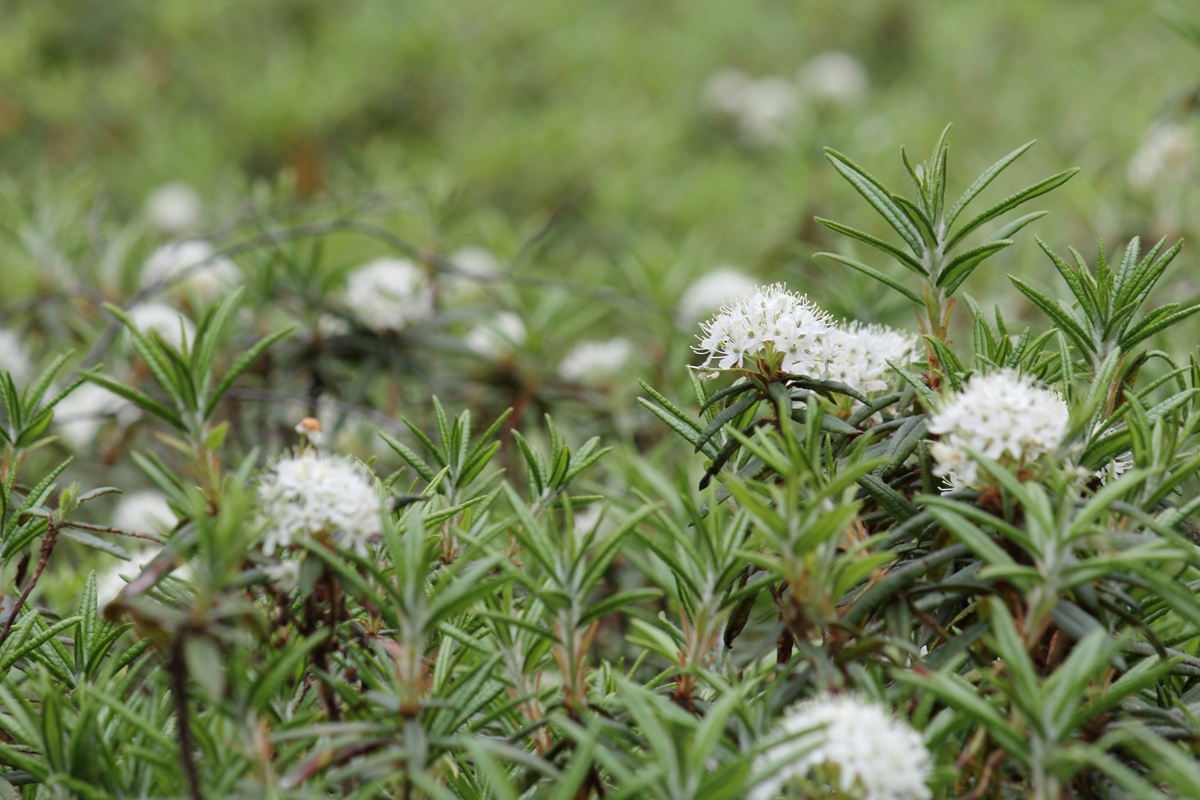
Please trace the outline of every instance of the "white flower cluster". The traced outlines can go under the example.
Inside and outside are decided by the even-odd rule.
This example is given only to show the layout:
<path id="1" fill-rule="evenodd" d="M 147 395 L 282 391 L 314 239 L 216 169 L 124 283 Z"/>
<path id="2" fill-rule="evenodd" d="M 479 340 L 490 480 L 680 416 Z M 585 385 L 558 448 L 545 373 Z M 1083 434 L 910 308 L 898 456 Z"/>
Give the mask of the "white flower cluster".
<path id="1" fill-rule="evenodd" d="M 777 76 L 755 78 L 737 69 L 723 69 L 712 75 L 704 90 L 705 105 L 712 112 L 730 119 L 734 124 L 742 141 L 749 146 L 761 147 L 780 142 L 806 99 L 815 105 L 850 105 L 860 102 L 866 95 L 869 85 L 867 72 L 860 62 L 849 54 L 838 51 L 829 51 L 817 55 L 799 69 L 796 82 Z"/>
<path id="2" fill-rule="evenodd" d="M 627 337 L 616 337 L 606 341 L 586 341 L 578 343 L 569 351 L 559 366 L 559 374 L 564 380 L 581 383 L 590 383 L 601 382 L 620 373 L 633 354 L 634 345 Z"/>
<path id="3" fill-rule="evenodd" d="M 840 336 L 836 337 L 837 351 L 836 357 L 826 362 L 826 368 L 822 377 L 843 383 L 863 394 L 887 389 L 889 384 L 885 379 L 891 369 L 888 362 L 906 365 L 916 360 L 917 337 L 901 333 L 882 325 L 865 325 L 857 321 L 853 321 L 839 329 Z"/>
<path id="4" fill-rule="evenodd" d="M 831 341 L 836 335 L 832 318 L 802 296 L 787 291 L 782 283 L 757 288 L 754 292 L 738 297 L 709 321 L 701 324 L 702 335 L 695 351 L 706 356 L 705 366 L 715 361 L 721 369 L 744 368 L 747 360 L 768 356 L 771 352 L 782 356 L 781 369 L 788 373 L 821 374 L 829 358 Z"/>
<path id="5" fill-rule="evenodd" d="M 736 298 L 709 321 L 701 324 L 702 336 L 696 351 L 706 356 L 705 367 L 715 360 L 721 369 L 754 368 L 758 365 L 746 363 L 774 357 L 782 359 L 778 365 L 782 371 L 843 383 L 862 394 L 887 389 L 888 361 L 906 365 L 916 358 L 917 338 L 879 325 L 865 325 L 857 321 L 837 326 L 829 315 L 808 301 L 806 297 L 787 292 L 782 283 L 757 288 Z"/>
<path id="6" fill-rule="evenodd" d="M 496 361 L 510 358 L 527 340 L 527 332 L 521 317 L 511 312 L 500 312 L 490 320 L 476 325 L 467 334 L 464 340 L 466 346 L 469 350 L 483 358 Z"/>
<path id="7" fill-rule="evenodd" d="M 1185 126 L 1169 123 L 1155 125 L 1147 132 L 1139 148 L 1130 160 L 1127 170 L 1127 178 L 1131 186 L 1140 191 L 1150 191 L 1158 180 L 1191 164 L 1194 147 L 1192 134 Z"/>
<path id="8" fill-rule="evenodd" d="M 978 465 L 964 448 L 969 447 L 994 460 L 1010 459 L 1017 463 L 1025 462 L 1054 449 L 1060 444 L 1067 428 L 1069 409 L 1059 394 L 1036 385 L 1031 378 L 1006 370 L 971 378 L 961 392 L 953 395 L 928 419 L 929 432 L 941 435 L 941 440 L 932 445 L 931 452 L 937 462 L 934 472 L 941 477 L 951 474 L 959 485 L 975 485 L 978 479 Z"/>
<path id="9" fill-rule="evenodd" d="M 170 235 L 179 235 L 193 230 L 201 224 L 202 206 L 201 200 L 194 188 L 184 182 L 172 182 L 161 186 L 147 197 L 145 204 L 146 217 L 151 226 L 162 233 Z"/>
<path id="10" fill-rule="evenodd" d="M 189 297 L 194 297 L 203 302 L 211 302 L 241 284 L 243 279 L 241 271 L 229 258 L 217 255 L 213 245 L 205 240 L 191 239 L 168 243 L 156 249 L 144 262 L 140 279 L 143 288 L 177 280 L 180 291 Z"/>
<path id="11" fill-rule="evenodd" d="M 323 535 L 366 556 L 368 542 L 381 533 L 381 503 L 370 475 L 362 465 L 349 457 L 324 454 L 310 449 L 280 460 L 260 479 L 258 494 L 266 527 L 263 549 L 267 554 L 285 549 L 298 540 Z"/>
<path id="12" fill-rule="evenodd" d="M 383 258 L 371 261 L 347 275 L 345 300 L 350 309 L 369 327 L 379 333 L 402 330 L 412 324 L 428 319 L 433 314 L 433 290 L 423 270 L 413 262 L 405 259 Z"/>
<path id="13" fill-rule="evenodd" d="M 783 767 L 748 793 L 749 800 L 774 800 L 788 781 L 807 777 L 817 767 L 832 767 L 837 769 L 838 795 L 851 792 L 865 800 L 928 800 L 933 795 L 927 785 L 932 761 L 921 735 L 881 706 L 863 701 L 852 695 L 825 695 L 798 705 L 785 715 L 780 728 L 781 737 L 790 737 L 764 752 L 761 766 L 770 768 L 784 762 Z"/>
<path id="14" fill-rule="evenodd" d="M 696 279 L 684 292 L 679 302 L 678 318 L 681 325 L 690 326 L 698 323 L 710 316 L 736 297 L 752 292 L 758 286 L 753 279 L 733 267 L 723 266 Z"/>

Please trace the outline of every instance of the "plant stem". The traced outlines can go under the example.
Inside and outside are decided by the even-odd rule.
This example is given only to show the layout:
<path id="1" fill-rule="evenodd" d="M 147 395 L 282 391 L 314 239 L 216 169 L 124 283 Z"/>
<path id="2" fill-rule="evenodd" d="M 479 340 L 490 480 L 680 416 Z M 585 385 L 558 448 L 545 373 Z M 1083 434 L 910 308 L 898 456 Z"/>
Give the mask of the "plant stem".
<path id="1" fill-rule="evenodd" d="M 180 749 L 181 762 L 192 800 L 204 800 L 200 785 L 200 779 L 193 755 L 186 682 L 188 676 L 184 653 L 184 646 L 186 639 L 186 632 L 180 632 L 173 640 L 168 661 L 168 669 L 176 716 L 176 726 Z"/>
<path id="2" fill-rule="evenodd" d="M 58 529 L 51 521 L 42 543 L 38 563 L 33 575 L 18 599 L 11 613 L 8 617 L 0 633 L 0 646 L 6 640 L 16 619 L 36 584 L 47 564 L 56 542 Z"/>

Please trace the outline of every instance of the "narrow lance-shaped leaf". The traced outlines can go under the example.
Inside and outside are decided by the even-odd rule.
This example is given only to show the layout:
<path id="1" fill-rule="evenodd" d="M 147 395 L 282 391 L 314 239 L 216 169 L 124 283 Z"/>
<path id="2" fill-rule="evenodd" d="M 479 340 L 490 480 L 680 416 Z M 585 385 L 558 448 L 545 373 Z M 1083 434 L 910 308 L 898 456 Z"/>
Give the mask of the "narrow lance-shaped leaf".
<path id="1" fill-rule="evenodd" d="M 1079 168 L 1073 168 L 1059 173 L 1030 186 L 1014 194 L 983 212 L 960 228 L 950 239 L 945 246 L 947 253 L 964 237 L 982 225 L 998 216 L 1007 212 L 1030 200 L 1048 192 L 1063 184 L 1078 172 Z"/>
<path id="2" fill-rule="evenodd" d="M 831 149 L 826 148 L 827 157 L 836 170 L 875 208 L 906 242 L 917 256 L 921 256 L 925 251 L 921 234 L 894 201 L 890 192 L 875 179 L 843 155 Z"/>

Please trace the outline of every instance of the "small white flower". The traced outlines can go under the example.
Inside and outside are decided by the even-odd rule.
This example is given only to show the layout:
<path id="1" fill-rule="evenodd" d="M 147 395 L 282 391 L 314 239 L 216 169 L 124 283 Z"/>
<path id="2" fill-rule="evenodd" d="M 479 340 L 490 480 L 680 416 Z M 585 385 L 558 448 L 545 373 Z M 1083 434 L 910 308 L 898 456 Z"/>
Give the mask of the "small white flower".
<path id="1" fill-rule="evenodd" d="M 185 340 L 190 345 L 194 338 L 195 329 L 193 324 L 184 313 L 165 303 L 149 302 L 136 305 L 128 311 L 137 329 L 149 338 L 152 332 L 156 333 L 165 341 L 178 350 L 182 350 Z"/>
<path id="2" fill-rule="evenodd" d="M 1055 449 L 1061 442 L 1067 427 L 1069 411 L 1061 396 L 1054 392 L 1037 386 L 1032 379 L 1005 370 L 987 375 L 977 375 L 971 378 L 961 392 L 950 396 L 930 418 L 927 425 L 930 432 L 941 435 L 941 440 L 933 444 L 929 450 L 937 462 L 934 473 L 943 477 L 953 472 L 963 485 L 976 485 L 978 478 L 978 465 L 964 448 L 969 447 L 994 460 L 1009 460 L 1019 465 Z"/>
<path id="3" fill-rule="evenodd" d="M 18 332 L 6 329 L 0 329 L 0 367 L 9 372 L 18 387 L 30 381 L 34 376 L 35 369 Z"/>
<path id="4" fill-rule="evenodd" d="M 625 337 L 616 337 L 606 341 L 586 341 L 578 343 L 569 351 L 560 364 L 558 370 L 560 377 L 568 381 L 584 383 L 602 382 L 606 379 L 618 375 L 625 367 L 633 353 L 633 343 Z"/>
<path id="5" fill-rule="evenodd" d="M 833 105 L 851 105 L 859 102 L 866 97 L 869 86 L 869 78 L 863 65 L 852 55 L 839 51 L 828 51 L 817 55 L 801 68 L 798 76 L 800 83 L 816 101 Z"/>
<path id="6" fill-rule="evenodd" d="M 710 316 L 740 296 L 754 291 L 758 284 L 753 279 L 733 267 L 723 266 L 698 278 L 687 288 L 680 300 L 678 308 L 679 321 L 682 325 L 689 326 L 696 324 Z"/>
<path id="7" fill-rule="evenodd" d="M 140 280 L 143 288 L 178 280 L 178 288 L 189 297 L 193 296 L 206 303 L 219 298 L 242 283 L 243 277 L 238 267 L 228 257 L 216 255 L 216 251 L 212 244 L 204 240 L 190 239 L 165 244 L 155 250 L 144 262 Z"/>
<path id="8" fill-rule="evenodd" d="M 500 312 L 488 320 L 473 327 L 466 335 L 464 341 L 469 350 L 483 358 L 495 361 L 510 358 L 527 340 L 527 332 L 521 317 L 511 312 Z"/>
<path id="9" fill-rule="evenodd" d="M 798 94 L 795 86 L 784 78 L 775 77 L 753 78 L 737 70 L 721 70 L 711 77 L 704 91 L 705 105 L 712 111 L 733 121 L 743 142 L 748 145 L 758 147 L 774 144 L 782 139 L 798 108 Z"/>
<path id="10" fill-rule="evenodd" d="M 343 546 L 352 548 L 365 557 L 369 541 L 381 533 L 381 503 L 371 476 L 363 466 L 349 457 L 319 453 L 315 450 L 307 450 L 279 461 L 260 479 L 258 494 L 266 527 L 263 550 L 269 554 L 284 549 L 301 539 L 327 535 Z"/>
<path id="11" fill-rule="evenodd" d="M 95 384 L 85 383 L 76 388 L 55 406 L 54 421 L 61 439 L 71 450 L 81 451 L 93 442 L 107 418 L 115 416 L 120 426 L 127 427 L 137 421 L 142 415 L 140 409 L 119 396 Z"/>
<path id="12" fill-rule="evenodd" d="M 413 262 L 405 259 L 383 258 L 371 261 L 347 275 L 345 300 L 348 307 L 369 327 L 377 332 L 398 331 L 429 318 L 433 312 L 433 291 L 423 270 Z"/>
<path id="13" fill-rule="evenodd" d="M 827 362 L 824 377 L 847 385 L 864 395 L 871 392 L 882 391 L 889 387 L 885 377 L 892 371 L 887 362 L 891 361 L 906 366 L 916 358 L 917 338 L 880 325 L 864 325 L 856 320 L 839 328 L 840 336 L 836 337 L 836 356 Z"/>
<path id="14" fill-rule="evenodd" d="M 720 369 L 753 368 L 746 363 L 768 355 L 768 349 L 782 359 L 780 366 L 783 372 L 821 375 L 831 357 L 831 345 L 835 345 L 838 335 L 830 317 L 802 296 L 788 292 L 782 283 L 762 287 L 733 301 L 708 322 L 701 324 L 700 344 L 692 349 L 706 357 L 705 366 L 716 360 Z"/>
<path id="15" fill-rule="evenodd" d="M 1108 482 L 1117 480 L 1125 473 L 1135 468 L 1136 464 L 1131 451 L 1127 451 L 1114 457 L 1113 460 L 1094 473 L 1096 477 L 1100 480 L 1101 485 L 1107 485 Z"/>
<path id="16" fill-rule="evenodd" d="M 1171 123 L 1154 124 L 1146 134 L 1139 148 L 1130 160 L 1127 170 L 1127 178 L 1131 186 L 1140 191 L 1149 191 L 1159 179 L 1181 170 L 1191 163 L 1194 148 L 1192 135 L 1185 126 Z"/>
<path id="17" fill-rule="evenodd" d="M 929 800 L 932 794 L 927 784 L 930 776 L 931 758 L 921 735 L 881 706 L 861 700 L 851 695 L 824 695 L 794 707 L 784 717 L 780 726 L 780 735 L 792 737 L 768 749 L 760 759 L 762 768 L 786 763 L 781 770 L 756 786 L 747 796 L 752 800 L 774 800 L 789 781 L 810 776 L 815 767 L 836 768 L 839 794 L 853 792 L 864 800 Z"/>
<path id="18" fill-rule="evenodd" d="M 179 520 L 169 506 L 166 496 L 156 490 L 144 490 L 122 496 L 113 512 L 112 525 L 120 529 L 136 532 L 164 534 L 172 530 Z"/>
<path id="19" fill-rule="evenodd" d="M 146 199 L 145 210 L 146 217 L 151 226 L 162 233 L 170 235 L 179 235 L 196 229 L 201 224 L 201 199 L 195 190 L 188 184 L 181 182 L 172 182 L 161 186 L 151 193 Z"/>

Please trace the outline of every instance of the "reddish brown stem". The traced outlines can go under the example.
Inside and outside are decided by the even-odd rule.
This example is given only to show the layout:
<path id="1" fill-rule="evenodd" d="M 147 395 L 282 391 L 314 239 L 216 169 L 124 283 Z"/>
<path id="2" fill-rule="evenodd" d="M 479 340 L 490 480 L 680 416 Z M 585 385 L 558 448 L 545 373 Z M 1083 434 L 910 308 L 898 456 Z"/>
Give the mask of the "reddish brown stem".
<path id="1" fill-rule="evenodd" d="M 43 539 L 38 562 L 33 575 L 18 599 L 11 613 L 8 617 L 0 633 L 0 646 L 6 640 L 15 621 L 45 568 L 56 541 L 58 530 L 52 521 Z"/>

